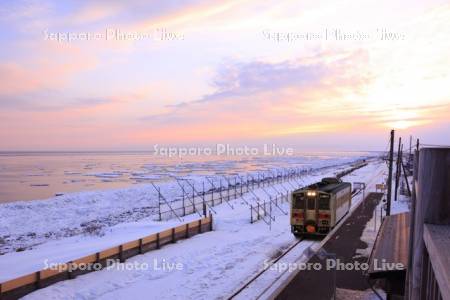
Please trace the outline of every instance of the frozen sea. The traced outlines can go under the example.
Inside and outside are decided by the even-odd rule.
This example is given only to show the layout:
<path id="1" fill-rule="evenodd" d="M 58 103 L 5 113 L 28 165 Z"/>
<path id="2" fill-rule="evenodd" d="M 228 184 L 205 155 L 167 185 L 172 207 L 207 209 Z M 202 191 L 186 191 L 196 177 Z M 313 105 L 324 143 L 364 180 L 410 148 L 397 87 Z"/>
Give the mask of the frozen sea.
<path id="1" fill-rule="evenodd" d="M 228 175 L 282 168 L 305 167 L 315 167 L 329 165 L 374 155 L 368 152 L 321 152 L 297 153 L 292 156 L 257 156 L 253 157 L 225 156 L 189 156 L 181 158 L 176 157 L 170 158 L 159 156 L 149 152 L 0 152 L 0 203 L 28 200 L 45 199 L 74 192 L 127 188 L 134 185 L 147 184 L 151 181 L 156 182 L 171 181 L 174 177 L 190 175 Z"/>

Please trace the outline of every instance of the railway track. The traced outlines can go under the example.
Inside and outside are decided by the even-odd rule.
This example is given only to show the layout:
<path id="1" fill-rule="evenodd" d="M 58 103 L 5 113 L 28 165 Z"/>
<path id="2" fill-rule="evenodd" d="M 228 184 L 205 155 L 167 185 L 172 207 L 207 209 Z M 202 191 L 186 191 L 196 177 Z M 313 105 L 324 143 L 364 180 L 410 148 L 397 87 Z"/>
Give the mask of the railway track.
<path id="1" fill-rule="evenodd" d="M 230 296 L 226 299 L 233 299 L 249 286 L 249 285 L 255 281 L 268 270 L 264 269 L 260 271 L 255 275 L 248 281 Z M 271 266 L 278 262 L 279 261 L 284 257 L 293 249 L 303 241 L 304 239 L 302 238 L 297 241 L 291 245 L 280 255 L 273 260 L 270 264 Z"/>
<path id="2" fill-rule="evenodd" d="M 228 300 L 235 299 L 247 288 L 253 283 L 261 277 L 266 271 L 270 269 L 270 267 L 258 272 L 242 286 L 231 295 L 227 298 Z M 328 240 L 334 233 L 338 229 L 360 204 L 364 202 L 364 198 L 354 207 L 352 207 L 350 211 L 339 223 L 320 243 L 320 245 L 325 244 Z M 281 254 L 273 260 L 271 261 L 270 266 L 271 266 L 278 262 L 283 258 L 287 256 L 292 250 L 301 244 L 306 239 L 302 238 L 297 241 L 291 245 Z M 284 275 L 286 271 L 274 280 L 271 285 L 268 286 L 257 295 L 254 299 L 258 299 L 264 294 Z M 373 183 L 376 178 L 380 176 L 380 171 L 367 182 L 367 187 Z M 362 190 L 357 190 L 352 193 L 352 199 L 359 194 L 360 194 Z"/>

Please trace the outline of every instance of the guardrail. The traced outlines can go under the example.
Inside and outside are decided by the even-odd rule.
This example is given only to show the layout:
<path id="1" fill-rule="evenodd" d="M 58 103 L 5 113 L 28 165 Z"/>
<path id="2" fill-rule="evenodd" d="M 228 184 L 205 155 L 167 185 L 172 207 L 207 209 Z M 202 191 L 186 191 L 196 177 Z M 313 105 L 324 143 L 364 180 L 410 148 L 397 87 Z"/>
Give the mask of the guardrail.
<path id="1" fill-rule="evenodd" d="M 64 280 L 76 278 L 76 276 L 99 270 L 107 266 L 108 260 L 116 260 L 123 262 L 127 259 L 133 256 L 145 253 L 151 250 L 158 249 L 164 245 L 175 242 L 181 239 L 185 239 L 195 235 L 213 230 L 213 219 L 211 213 L 209 216 L 146 236 L 139 239 L 115 246 L 62 264 L 58 264 L 58 268 L 45 269 L 7 281 L 0 283 L 0 300 L 16 299 L 36 290 Z"/>

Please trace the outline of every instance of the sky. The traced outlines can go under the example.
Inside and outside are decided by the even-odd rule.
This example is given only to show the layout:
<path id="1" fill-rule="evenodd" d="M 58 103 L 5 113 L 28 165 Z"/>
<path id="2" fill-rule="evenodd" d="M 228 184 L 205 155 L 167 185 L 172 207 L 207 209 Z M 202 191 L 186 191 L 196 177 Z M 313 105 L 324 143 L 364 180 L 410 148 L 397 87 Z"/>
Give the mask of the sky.
<path id="1" fill-rule="evenodd" d="M 311 1 L 201 0 L 143 1 L 44 1 L 1 1 L 0 9 L 0 150 L 146 150 L 155 145 L 211 145 L 217 143 L 245 145 L 278 144 L 309 150 L 384 150 L 392 127 L 406 139 L 411 135 L 428 144 L 450 144 L 450 6 L 449 1 L 382 1 L 376 0 Z"/>

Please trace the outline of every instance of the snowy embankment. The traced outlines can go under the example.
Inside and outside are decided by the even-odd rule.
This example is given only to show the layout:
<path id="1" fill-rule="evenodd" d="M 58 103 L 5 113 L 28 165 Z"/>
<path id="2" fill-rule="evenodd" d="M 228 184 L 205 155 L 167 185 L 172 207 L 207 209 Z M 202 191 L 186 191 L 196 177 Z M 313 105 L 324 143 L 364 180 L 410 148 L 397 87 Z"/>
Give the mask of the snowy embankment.
<path id="1" fill-rule="evenodd" d="M 243 199 L 232 200 L 233 210 L 226 203 L 216 207 L 214 231 L 193 237 L 145 254 L 128 259 L 126 263 L 132 265 L 136 263 L 148 267 L 130 270 L 116 269 L 104 270 L 81 276 L 73 280 L 65 281 L 35 292 L 24 298 L 31 299 L 83 299 L 87 298 L 110 299 L 172 299 L 176 298 L 195 299 L 220 299 L 226 297 L 264 267 L 264 261 L 275 258 L 297 240 L 290 232 L 289 217 L 276 208 L 272 208 L 276 218 L 270 229 L 262 220 L 250 225 L 250 209 Z M 374 162 L 343 178 L 348 181 L 363 181 L 368 183 L 369 191 L 375 183 L 381 182 L 373 177 L 386 167 L 380 162 Z M 332 176 L 335 172 L 331 170 L 322 170 L 301 179 L 303 182 L 295 181 L 275 185 L 276 189 L 283 190 L 314 182 L 326 176 Z M 115 230 L 100 238 L 77 238 L 76 243 L 85 247 L 96 241 L 106 247 L 110 246 L 109 241 L 115 240 Z M 12 253 L 0 257 L 0 270 L 4 270 L 3 265 L 7 259 L 9 265 L 22 262 L 21 253 Z M 27 252 L 45 255 L 55 242 L 50 242 Z M 262 200 L 268 200 L 267 192 L 275 193 L 273 188 L 265 187 L 266 191 L 255 189 L 256 195 Z M 181 270 L 169 270 L 172 264 L 181 264 Z M 286 202 L 281 208 L 288 213 L 289 208 Z M 247 201 L 254 201 L 251 195 L 244 195 Z M 0 271 L 0 276 L 5 277 L 8 273 Z M 132 226 L 139 226 L 145 223 L 137 222 Z M 135 238 L 129 234 L 130 239 Z M 65 246 L 70 247 L 70 242 Z"/>

